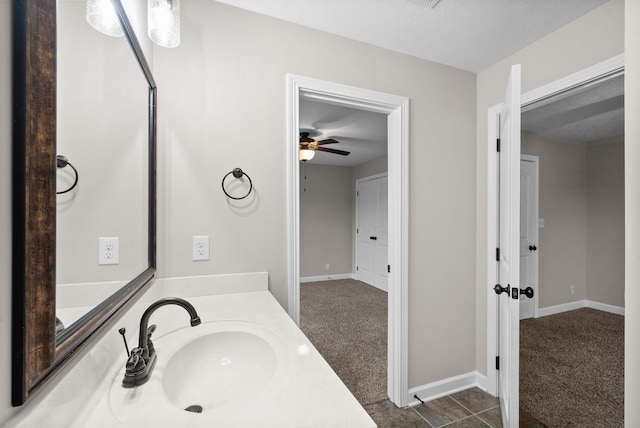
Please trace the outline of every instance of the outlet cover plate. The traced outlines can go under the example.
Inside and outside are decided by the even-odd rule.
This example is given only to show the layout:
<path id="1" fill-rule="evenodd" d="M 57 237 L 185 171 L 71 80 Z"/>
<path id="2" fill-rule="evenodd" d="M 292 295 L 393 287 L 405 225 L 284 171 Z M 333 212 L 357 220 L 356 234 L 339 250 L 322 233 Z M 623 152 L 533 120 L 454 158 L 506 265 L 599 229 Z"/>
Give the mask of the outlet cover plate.
<path id="1" fill-rule="evenodd" d="M 209 255 L 210 251 L 209 250 L 209 236 L 193 236 L 192 253 L 192 260 L 194 261 L 209 260 L 210 256 Z"/>
<path id="2" fill-rule="evenodd" d="M 99 237 L 99 265 L 115 265 L 119 264 L 119 237 Z"/>

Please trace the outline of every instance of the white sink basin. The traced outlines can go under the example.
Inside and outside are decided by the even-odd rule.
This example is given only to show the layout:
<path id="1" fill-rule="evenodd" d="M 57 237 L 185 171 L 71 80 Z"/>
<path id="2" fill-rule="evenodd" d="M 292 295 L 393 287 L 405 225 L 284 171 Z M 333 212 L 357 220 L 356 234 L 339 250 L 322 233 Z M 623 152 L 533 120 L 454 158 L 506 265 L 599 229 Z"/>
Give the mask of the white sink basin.
<path id="1" fill-rule="evenodd" d="M 180 329 L 153 340 L 157 355 L 157 361 L 151 378 L 143 385 L 133 388 L 122 388 L 123 369 L 114 379 L 109 394 L 109 402 L 112 414 L 127 427 L 148 426 L 150 415 L 171 427 L 194 426 L 207 426 L 209 420 L 246 409 L 247 404 L 258 397 L 276 394 L 289 384 L 290 375 L 287 369 L 296 353 L 296 345 L 286 339 L 279 333 L 261 324 L 241 321 L 218 321 Z M 184 410 L 192 406 L 201 406 L 202 413 L 193 413 Z"/>
<path id="2" fill-rule="evenodd" d="M 268 387 L 274 378 L 278 365 L 274 345 L 256 333 L 237 329 L 229 331 L 212 332 L 194 339 L 183 346 L 171 356 L 159 354 L 160 359 L 166 359 L 162 376 L 162 387 L 167 398 L 176 408 L 183 409 L 195 405 L 201 406 L 204 412 L 242 400 L 246 402 L 249 394 L 258 393 Z"/>

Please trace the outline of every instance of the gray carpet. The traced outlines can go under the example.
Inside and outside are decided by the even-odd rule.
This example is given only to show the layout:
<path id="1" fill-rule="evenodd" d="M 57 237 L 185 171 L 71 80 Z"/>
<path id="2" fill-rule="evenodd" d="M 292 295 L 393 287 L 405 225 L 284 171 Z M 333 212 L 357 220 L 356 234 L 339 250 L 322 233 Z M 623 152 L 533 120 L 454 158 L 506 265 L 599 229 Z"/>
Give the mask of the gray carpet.
<path id="1" fill-rule="evenodd" d="M 387 399 L 386 389 L 387 371 L 387 293 L 358 281 L 348 279 L 306 283 L 300 285 L 300 325 L 302 330 L 360 403 L 364 405 Z"/>
<path id="2" fill-rule="evenodd" d="M 588 308 L 584 308 L 555 315 L 520 321 L 520 408 L 548 427 L 601 427 L 612 428 L 624 426 L 624 317 Z"/>

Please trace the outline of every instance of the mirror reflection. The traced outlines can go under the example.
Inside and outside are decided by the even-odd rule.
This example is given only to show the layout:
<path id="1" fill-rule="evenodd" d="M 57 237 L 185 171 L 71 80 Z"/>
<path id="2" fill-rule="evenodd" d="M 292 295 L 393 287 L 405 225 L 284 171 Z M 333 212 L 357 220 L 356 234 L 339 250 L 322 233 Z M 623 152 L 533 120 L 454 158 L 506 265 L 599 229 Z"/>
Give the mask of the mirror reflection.
<path id="1" fill-rule="evenodd" d="M 86 1 L 59 0 L 57 15 L 57 154 L 65 157 L 75 170 L 68 166 L 57 169 L 57 192 L 71 188 L 78 174 L 78 183 L 69 192 L 57 194 L 56 247 L 56 314 L 63 326 L 68 327 L 148 267 L 148 85 L 125 37 L 112 37 L 95 30 L 86 20 Z"/>

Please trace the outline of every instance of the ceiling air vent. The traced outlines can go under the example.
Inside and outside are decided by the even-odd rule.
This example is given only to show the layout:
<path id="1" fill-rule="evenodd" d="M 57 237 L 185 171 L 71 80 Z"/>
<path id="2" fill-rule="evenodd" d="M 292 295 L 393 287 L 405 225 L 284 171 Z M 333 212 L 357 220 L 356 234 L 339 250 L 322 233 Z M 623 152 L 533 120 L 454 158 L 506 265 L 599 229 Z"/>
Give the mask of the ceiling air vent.
<path id="1" fill-rule="evenodd" d="M 432 9 L 436 7 L 441 0 L 424 0 L 425 4 L 427 7 Z"/>

